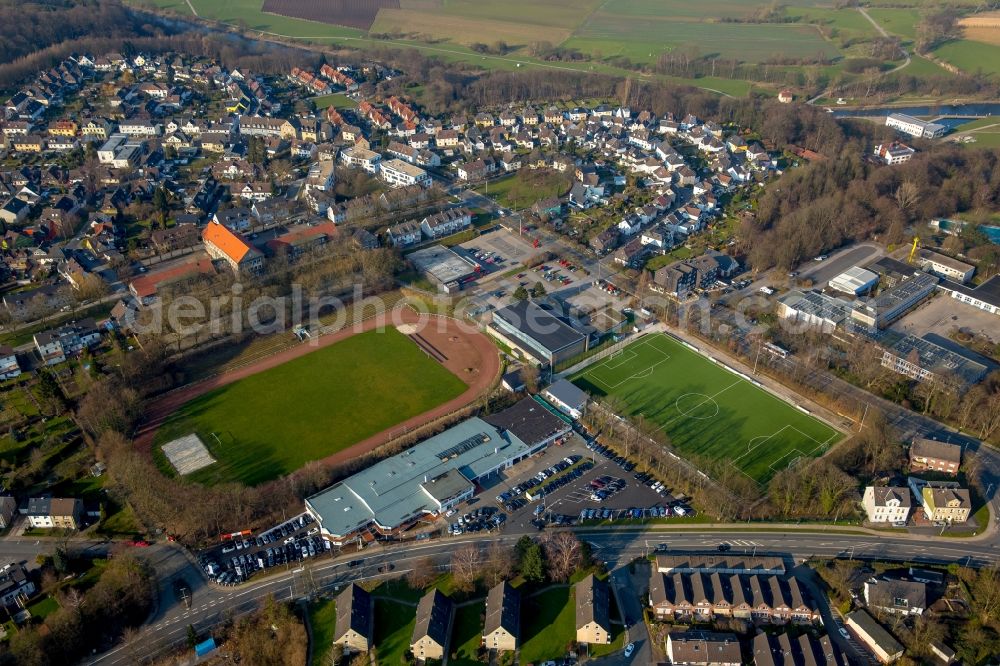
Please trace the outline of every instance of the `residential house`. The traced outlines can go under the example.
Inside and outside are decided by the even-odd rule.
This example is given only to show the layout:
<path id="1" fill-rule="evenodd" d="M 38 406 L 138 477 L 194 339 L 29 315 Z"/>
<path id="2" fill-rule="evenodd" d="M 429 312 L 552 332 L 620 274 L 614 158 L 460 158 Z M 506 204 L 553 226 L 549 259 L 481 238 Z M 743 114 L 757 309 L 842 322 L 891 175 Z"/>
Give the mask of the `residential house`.
<path id="1" fill-rule="evenodd" d="M 483 633 L 483 644 L 488 650 L 505 651 L 516 651 L 519 646 L 520 610 L 520 593 L 505 580 L 489 590 L 486 601 L 485 614 L 485 621 Z"/>
<path id="2" fill-rule="evenodd" d="M 202 237 L 206 251 L 212 259 L 221 260 L 227 263 L 234 272 L 255 274 L 261 272 L 264 262 L 264 255 L 222 224 L 213 222 L 207 225 L 202 233 Z"/>
<path id="3" fill-rule="evenodd" d="M 849 632 L 861 642 L 881 663 L 886 664 L 893 662 L 903 654 L 904 647 L 896 640 L 864 610 L 858 609 L 846 615 L 846 626 Z"/>
<path id="4" fill-rule="evenodd" d="M 594 574 L 590 574 L 575 585 L 576 633 L 576 639 L 578 643 L 591 644 L 610 644 L 612 637 L 612 633 L 609 611 L 610 600 L 608 584 L 604 581 L 596 578 Z"/>
<path id="5" fill-rule="evenodd" d="M 739 666 L 743 663 L 739 639 L 735 634 L 704 631 L 672 631 L 667 634 L 666 649 L 669 662 L 675 666 Z"/>
<path id="6" fill-rule="evenodd" d="M 236 232 L 241 232 L 249 229 L 253 221 L 252 209 L 243 206 L 220 210 L 215 213 L 212 218 L 213 223 L 221 225 L 230 230 Z"/>
<path id="7" fill-rule="evenodd" d="M 409 220 L 393 225 L 388 228 L 387 234 L 391 244 L 397 247 L 406 247 L 420 242 L 422 238 L 421 224 L 413 220 Z"/>
<path id="8" fill-rule="evenodd" d="M 953 476 L 957 475 L 961 463 L 962 449 L 960 445 L 920 437 L 913 440 L 909 450 L 909 457 L 910 467 L 912 471 L 927 470 L 946 473 Z"/>
<path id="9" fill-rule="evenodd" d="M 12 495 L 0 495 L 0 529 L 5 529 L 11 526 L 18 508 L 17 501 Z"/>
<path id="10" fill-rule="evenodd" d="M 908 520 L 911 508 L 911 496 L 908 488 L 902 487 L 881 487 L 867 486 L 864 492 L 863 503 L 869 522 L 876 523 L 904 523 Z"/>
<path id="11" fill-rule="evenodd" d="M 0 605 L 6 608 L 16 607 L 23 608 L 28 600 L 35 594 L 36 590 L 34 583 L 23 566 L 14 562 L 4 565 L 0 570 Z M 6 498 L 12 500 L 14 498 Z"/>
<path id="12" fill-rule="evenodd" d="M 472 220 L 472 212 L 466 208 L 457 208 L 455 209 L 446 209 L 440 212 L 425 217 L 420 224 L 420 228 L 426 236 L 433 239 L 456 233 L 471 226 Z"/>
<path id="13" fill-rule="evenodd" d="M 415 624 L 410 643 L 410 651 L 417 660 L 424 661 L 430 659 L 443 660 L 447 653 L 452 626 L 453 608 L 453 603 L 449 597 L 435 588 L 423 596 L 417 606 Z"/>
<path id="14" fill-rule="evenodd" d="M 616 248 L 619 242 L 620 233 L 616 227 L 611 227 L 592 237 L 588 245 L 599 255 L 604 255 Z"/>
<path id="15" fill-rule="evenodd" d="M 67 357 L 99 343 L 101 336 L 95 322 L 91 317 L 77 322 L 72 322 L 58 328 L 36 333 L 33 337 L 34 344 L 45 365 L 54 365 L 65 361 Z"/>
<path id="16" fill-rule="evenodd" d="M 22 223 L 27 217 L 30 211 L 30 205 L 21 199 L 16 197 L 12 197 L 6 201 L 0 209 L 0 221 L 9 225 L 17 225 Z"/>
<path id="17" fill-rule="evenodd" d="M 958 487 L 958 483 L 950 482 L 928 482 L 910 477 L 910 487 L 921 502 L 925 518 L 930 521 L 953 524 L 966 522 L 971 512 L 971 497 L 968 489 Z"/>
<path id="18" fill-rule="evenodd" d="M 886 144 L 879 144 L 873 151 L 876 156 L 888 165 L 900 164 L 909 161 L 916 152 L 913 148 L 897 141 Z"/>
<path id="19" fill-rule="evenodd" d="M 366 250 L 373 250 L 379 248 L 379 242 L 377 237 L 365 229 L 356 229 L 351 237 L 351 242 L 357 249 Z"/>
<path id="20" fill-rule="evenodd" d="M 346 166 L 354 168 L 360 168 L 368 173 L 377 174 L 380 168 L 382 157 L 379 153 L 357 146 L 349 146 L 340 152 L 340 159 Z"/>
<path id="21" fill-rule="evenodd" d="M 392 187 L 405 187 L 413 185 L 419 185 L 423 187 L 430 187 L 432 183 L 430 175 L 423 169 L 400 159 L 392 159 L 381 163 L 379 171 L 379 177 Z"/>
<path id="22" fill-rule="evenodd" d="M 351 583 L 346 589 L 337 596 L 335 601 L 336 615 L 333 643 L 342 646 L 345 653 L 367 653 L 373 646 L 374 612 L 373 601 L 369 593 L 358 585 Z"/>
<path id="23" fill-rule="evenodd" d="M 870 579 L 864 583 L 864 597 L 868 608 L 887 613 L 903 615 L 921 615 L 927 607 L 927 595 L 926 584 L 922 582 L 894 579 L 882 577 L 877 579 Z"/>
<path id="24" fill-rule="evenodd" d="M 667 574 L 654 569 L 649 583 L 649 603 L 657 620 L 677 622 L 709 622 L 716 618 L 731 617 L 745 619 L 760 623 L 783 624 L 788 622 L 806 624 L 821 621 L 819 609 L 806 590 L 795 577 L 766 574 L 755 574 L 707 572 L 679 573 Z"/>
<path id="25" fill-rule="evenodd" d="M 22 512 L 26 515 L 30 527 L 37 528 L 81 529 L 83 523 L 84 508 L 82 500 L 75 498 L 63 498 L 40 497 L 29 499 L 26 509 Z"/>
<path id="26" fill-rule="evenodd" d="M 17 377 L 22 373 L 14 349 L 8 345 L 4 345 L 0 344 L 0 381 Z"/>
<path id="27" fill-rule="evenodd" d="M 753 659 L 754 666 L 846 666 L 849 662 L 827 635 L 815 638 L 805 633 L 793 639 L 787 632 L 776 635 L 762 632 L 756 635 L 752 643 Z"/>

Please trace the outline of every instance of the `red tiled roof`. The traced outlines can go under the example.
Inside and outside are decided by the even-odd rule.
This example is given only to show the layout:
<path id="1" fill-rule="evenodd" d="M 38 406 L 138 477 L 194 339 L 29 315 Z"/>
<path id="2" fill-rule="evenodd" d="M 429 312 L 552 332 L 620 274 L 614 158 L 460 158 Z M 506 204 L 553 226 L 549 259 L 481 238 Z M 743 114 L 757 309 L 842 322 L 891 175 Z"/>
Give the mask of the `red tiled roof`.
<path id="1" fill-rule="evenodd" d="M 130 284 L 130 289 L 139 299 L 154 296 L 161 285 L 166 285 L 199 274 L 214 274 L 215 270 L 211 261 L 206 258 L 187 262 L 143 275 L 132 280 Z"/>

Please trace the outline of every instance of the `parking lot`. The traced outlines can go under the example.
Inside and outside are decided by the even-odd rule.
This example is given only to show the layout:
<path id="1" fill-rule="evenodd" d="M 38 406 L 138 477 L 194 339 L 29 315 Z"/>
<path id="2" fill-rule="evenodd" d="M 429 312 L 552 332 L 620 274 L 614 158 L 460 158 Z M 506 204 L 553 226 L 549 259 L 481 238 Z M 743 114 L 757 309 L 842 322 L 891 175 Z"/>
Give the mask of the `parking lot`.
<path id="1" fill-rule="evenodd" d="M 505 473 L 501 480 L 483 492 L 484 499 L 509 516 L 506 523 L 518 529 L 543 528 L 546 524 L 563 525 L 592 522 L 646 519 L 695 514 L 683 498 L 674 496 L 655 479 L 636 472 L 632 463 L 593 441 L 589 443 L 581 436 L 573 433 L 564 444 L 551 446 L 541 454 L 521 463 Z"/>
<path id="2" fill-rule="evenodd" d="M 921 337 L 926 334 L 933 333 L 948 339 L 954 330 L 963 329 L 975 335 L 985 337 L 995 342 L 1000 341 L 1000 331 L 996 323 L 996 315 L 961 303 L 943 294 L 939 294 L 891 326 L 892 330 Z"/>
<path id="3" fill-rule="evenodd" d="M 461 244 L 452 249 L 469 260 L 478 262 L 489 273 L 508 270 L 525 261 L 532 256 L 542 251 L 533 247 L 528 241 L 500 227 L 484 233 L 472 240 Z"/>
<path id="4" fill-rule="evenodd" d="M 203 552 L 199 558 L 199 562 L 210 579 L 221 585 L 236 585 L 246 580 L 257 572 L 274 567 L 296 563 L 307 558 L 318 557 L 332 550 L 331 543 L 320 537 L 318 528 L 309 514 L 301 514 L 256 535 L 241 533 L 227 535 L 219 545 Z"/>

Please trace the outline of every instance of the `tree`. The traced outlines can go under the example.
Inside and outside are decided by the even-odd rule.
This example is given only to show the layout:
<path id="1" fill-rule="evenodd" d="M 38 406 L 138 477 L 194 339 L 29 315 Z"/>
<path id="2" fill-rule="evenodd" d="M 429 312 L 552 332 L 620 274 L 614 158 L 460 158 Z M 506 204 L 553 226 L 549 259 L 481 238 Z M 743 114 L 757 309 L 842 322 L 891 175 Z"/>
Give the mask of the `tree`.
<path id="1" fill-rule="evenodd" d="M 187 628 L 186 637 L 187 643 L 189 648 L 193 649 L 197 645 L 198 641 L 198 636 L 196 631 L 193 625 L 189 624 Z"/>
<path id="2" fill-rule="evenodd" d="M 583 562 L 583 554 L 582 545 L 572 532 L 561 531 L 547 534 L 542 543 L 548 568 L 549 578 L 556 582 L 566 582 Z"/>
<path id="3" fill-rule="evenodd" d="M 539 386 L 539 368 L 535 365 L 529 362 L 522 366 L 520 370 L 520 377 L 524 384 L 527 391 L 532 394 L 537 393 Z"/>
<path id="4" fill-rule="evenodd" d="M 539 281 L 534 284 L 531 289 L 531 296 L 537 298 L 544 296 L 547 293 L 543 284 Z"/>
<path id="5" fill-rule="evenodd" d="M 475 582 L 479 576 L 482 565 L 482 554 L 478 545 L 469 543 L 459 548 L 452 554 L 451 565 L 452 575 L 457 589 L 464 592 L 471 592 L 475 587 Z"/>
<path id="6" fill-rule="evenodd" d="M 527 289 L 522 285 L 516 288 L 512 295 L 515 300 L 526 300 L 529 296 Z"/>
<path id="7" fill-rule="evenodd" d="M 432 558 L 428 557 L 424 557 L 415 562 L 413 567 L 407 575 L 407 581 L 412 588 L 419 589 L 423 589 L 432 583 L 437 576 L 437 569 Z"/>
<path id="8" fill-rule="evenodd" d="M 514 568 L 514 558 L 510 548 L 504 546 L 502 542 L 498 541 L 494 541 L 488 546 L 483 570 L 484 577 L 487 581 L 489 585 L 493 586 L 509 578 Z"/>
<path id="9" fill-rule="evenodd" d="M 524 546 L 519 542 L 518 546 L 521 553 L 519 565 L 519 572 L 524 579 L 529 582 L 541 582 L 545 577 L 545 564 L 541 546 L 526 536 L 522 538 L 529 540 Z"/>

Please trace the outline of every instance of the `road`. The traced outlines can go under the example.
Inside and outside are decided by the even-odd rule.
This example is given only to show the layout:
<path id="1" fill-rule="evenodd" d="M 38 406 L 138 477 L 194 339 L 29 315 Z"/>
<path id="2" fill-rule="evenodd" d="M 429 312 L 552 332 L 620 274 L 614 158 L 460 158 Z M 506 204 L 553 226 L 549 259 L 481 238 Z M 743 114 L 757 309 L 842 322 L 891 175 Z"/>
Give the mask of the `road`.
<path id="1" fill-rule="evenodd" d="M 159 605 L 130 645 L 119 646 L 84 663 L 121 666 L 185 643 L 188 624 L 202 631 L 224 620 L 254 611 L 268 594 L 282 601 L 303 598 L 317 592 L 332 592 L 347 583 L 404 574 L 425 557 L 444 567 L 457 545 L 497 540 L 511 547 L 522 534 L 506 533 L 486 537 L 479 535 L 389 546 L 375 546 L 362 553 L 314 560 L 297 569 L 288 569 L 241 587 L 223 588 L 208 584 L 177 548 L 162 546 L 149 550 L 161 579 Z M 931 564 L 957 562 L 974 566 L 997 563 L 1000 553 L 995 539 L 936 540 L 897 534 L 847 533 L 831 528 L 825 531 L 769 530 L 761 527 L 712 529 L 704 526 L 674 527 L 664 528 L 578 529 L 579 538 L 590 543 L 594 556 L 615 569 L 653 551 L 658 544 L 666 543 L 670 551 L 715 551 L 720 543 L 730 543 L 733 554 L 780 554 L 798 562 L 811 557 L 846 557 L 880 561 L 906 560 Z M 634 582 L 617 587 L 628 621 L 638 617 L 636 593 L 641 589 Z M 192 588 L 191 609 L 173 597 L 172 581 L 180 574 Z M 363 565 L 354 569 L 347 565 L 350 559 L 363 559 Z M 389 573 L 379 573 L 379 567 L 391 563 L 395 568 Z M 641 633 L 633 634 L 639 650 Z M 624 574 L 616 574 L 616 585 Z"/>

